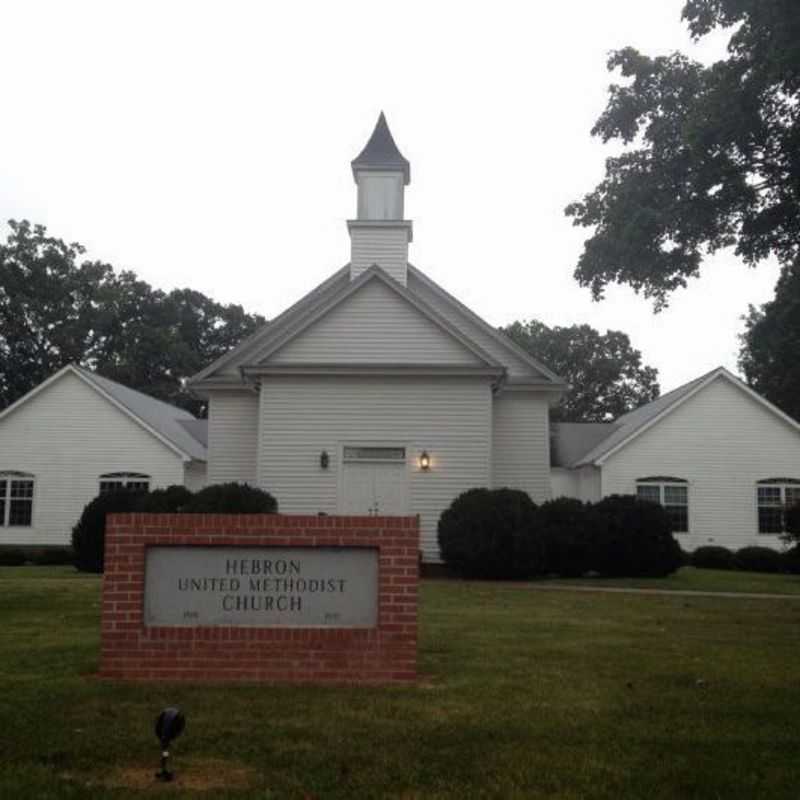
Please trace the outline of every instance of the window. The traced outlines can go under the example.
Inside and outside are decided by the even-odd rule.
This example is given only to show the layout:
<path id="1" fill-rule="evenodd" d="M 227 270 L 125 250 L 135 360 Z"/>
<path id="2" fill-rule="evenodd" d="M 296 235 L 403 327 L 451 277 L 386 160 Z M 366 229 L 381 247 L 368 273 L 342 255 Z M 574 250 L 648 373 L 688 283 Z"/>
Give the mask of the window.
<path id="1" fill-rule="evenodd" d="M 406 451 L 404 447 L 351 447 L 345 446 L 343 453 L 343 460 L 346 462 L 377 462 L 404 463 L 406 459 Z"/>
<path id="2" fill-rule="evenodd" d="M 684 479 L 669 477 L 656 476 L 637 480 L 637 496 L 641 499 L 661 504 L 665 508 L 672 523 L 673 533 L 688 533 L 688 483 Z"/>
<path id="3" fill-rule="evenodd" d="M 758 528 L 759 534 L 780 534 L 785 532 L 785 508 L 800 503 L 800 480 L 788 478 L 772 478 L 758 482 L 757 489 Z"/>
<path id="4" fill-rule="evenodd" d="M 120 472 L 118 473 L 108 473 L 100 476 L 99 481 L 99 491 L 100 495 L 108 494 L 120 491 L 140 491 L 145 492 L 149 490 L 150 476 L 145 474 Z"/>
<path id="5" fill-rule="evenodd" d="M 0 526 L 7 527 L 15 526 L 22 527 L 30 527 L 32 523 L 34 480 L 32 475 L 21 472 L 6 472 L 0 474 Z"/>

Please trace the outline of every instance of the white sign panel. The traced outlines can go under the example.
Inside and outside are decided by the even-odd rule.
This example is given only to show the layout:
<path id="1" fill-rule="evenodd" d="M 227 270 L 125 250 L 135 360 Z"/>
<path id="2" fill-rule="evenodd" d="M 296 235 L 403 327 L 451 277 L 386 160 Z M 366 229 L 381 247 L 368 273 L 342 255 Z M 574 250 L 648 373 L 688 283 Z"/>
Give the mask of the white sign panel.
<path id="1" fill-rule="evenodd" d="M 148 626 L 185 626 L 324 627 L 368 628 L 377 626 L 378 570 L 378 549 L 347 547 L 314 548 L 158 546 L 146 549 L 144 623 Z"/>

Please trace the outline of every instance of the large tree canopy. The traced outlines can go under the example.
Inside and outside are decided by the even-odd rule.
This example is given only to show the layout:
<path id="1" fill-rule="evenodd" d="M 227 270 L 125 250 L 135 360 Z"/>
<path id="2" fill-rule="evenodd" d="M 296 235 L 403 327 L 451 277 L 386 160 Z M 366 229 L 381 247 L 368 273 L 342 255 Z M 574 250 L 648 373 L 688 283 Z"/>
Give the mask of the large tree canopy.
<path id="1" fill-rule="evenodd" d="M 608 421 L 659 396 L 658 369 L 642 365 L 641 353 L 632 347 L 628 336 L 624 332 L 608 330 L 604 335 L 588 325 L 558 326 L 551 328 L 536 320 L 525 322 L 515 322 L 502 331 L 570 383 L 573 388 L 551 414 L 553 421 L 590 422 Z"/>
<path id="2" fill-rule="evenodd" d="M 746 321 L 746 330 L 742 337 L 739 364 L 748 382 L 753 388 L 794 418 L 800 420 L 800 267 L 794 266 L 785 269 L 777 285 L 775 299 L 758 309 L 751 306 Z"/>
<path id="3" fill-rule="evenodd" d="M 11 231 L 5 244 L 0 244 L 0 409 L 5 408 L 54 372 L 71 362 L 97 370 L 100 374 L 199 414 L 203 404 L 184 389 L 183 381 L 236 344 L 265 321 L 262 317 L 245 313 L 239 305 L 222 305 L 198 292 L 187 289 L 164 292 L 154 289 L 130 271 L 116 273 L 109 264 L 82 260 L 85 248 L 48 236 L 45 228 L 22 222 L 9 221 Z"/>
<path id="4" fill-rule="evenodd" d="M 663 307 L 670 292 L 698 274 L 703 254 L 733 245 L 745 262 L 752 265 L 774 253 L 784 266 L 793 263 L 800 252 L 800 4 L 797 0 L 687 0 L 682 15 L 695 39 L 719 28 L 732 30 L 726 59 L 706 67 L 679 53 L 653 58 L 628 47 L 610 55 L 608 69 L 619 69 L 628 82 L 611 86 L 608 105 L 591 132 L 605 141 L 618 140 L 628 146 L 621 155 L 607 159 L 605 179 L 588 195 L 565 209 L 577 225 L 593 228 L 574 275 L 598 300 L 610 282 L 628 284 L 654 300 L 656 309 Z"/>

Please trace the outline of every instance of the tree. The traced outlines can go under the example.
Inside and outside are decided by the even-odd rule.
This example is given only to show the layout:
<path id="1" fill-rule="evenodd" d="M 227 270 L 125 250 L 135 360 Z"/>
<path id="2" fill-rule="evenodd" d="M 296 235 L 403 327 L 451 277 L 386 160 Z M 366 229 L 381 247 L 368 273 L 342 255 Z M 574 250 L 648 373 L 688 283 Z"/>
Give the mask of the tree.
<path id="1" fill-rule="evenodd" d="M 628 147 L 621 155 L 607 159 L 605 179 L 590 193 L 565 209 L 576 225 L 594 228 L 576 267 L 575 278 L 599 300 L 609 282 L 627 284 L 654 300 L 656 311 L 665 305 L 670 292 L 698 275 L 703 254 L 731 246 L 749 266 L 774 254 L 785 267 L 794 263 L 800 252 L 800 42 L 800 4 L 795 0 L 686 0 L 682 14 L 695 40 L 715 29 L 732 29 L 727 59 L 706 67 L 679 53 L 651 58 L 630 47 L 611 53 L 608 69 L 619 69 L 629 83 L 611 86 L 608 105 L 591 132 L 606 142 L 615 138 Z"/>
<path id="2" fill-rule="evenodd" d="M 741 338 L 739 365 L 749 385 L 793 418 L 800 420 L 800 267 L 795 265 L 786 268 L 779 279 L 774 300 L 758 308 L 751 306 L 745 321 L 745 331 Z"/>
<path id="3" fill-rule="evenodd" d="M 539 321 L 532 320 L 528 322 L 515 322 L 502 331 L 514 341 L 546 364 L 570 384 L 572 389 L 551 414 L 553 421 L 591 422 L 609 421 L 659 396 L 658 372 L 655 368 L 643 365 L 640 351 L 632 348 L 629 337 L 624 332 L 608 330 L 604 335 L 588 325 L 550 328 Z"/>
<path id="4" fill-rule="evenodd" d="M 0 409 L 6 407 L 66 364 L 79 363 L 105 376 L 196 413 L 203 412 L 203 403 L 184 389 L 185 380 L 265 323 L 262 317 L 245 313 L 239 305 L 222 305 L 195 291 L 186 288 L 165 293 L 140 280 L 132 271 L 115 272 L 109 264 L 81 259 L 86 250 L 77 243 L 68 244 L 48 235 L 44 226 L 11 220 L 6 244 L 0 244 Z"/>

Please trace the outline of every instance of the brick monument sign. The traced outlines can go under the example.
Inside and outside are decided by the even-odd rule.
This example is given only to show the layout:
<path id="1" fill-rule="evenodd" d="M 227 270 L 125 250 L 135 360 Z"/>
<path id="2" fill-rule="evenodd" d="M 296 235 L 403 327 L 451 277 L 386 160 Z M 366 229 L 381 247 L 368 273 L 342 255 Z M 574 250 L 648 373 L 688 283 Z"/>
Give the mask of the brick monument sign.
<path id="1" fill-rule="evenodd" d="M 408 683 L 416 680 L 418 557 L 418 522 L 416 517 L 360 517 L 192 514 L 114 514 L 107 517 L 102 612 L 101 676 L 114 679 L 197 681 L 272 681 L 322 683 Z"/>

